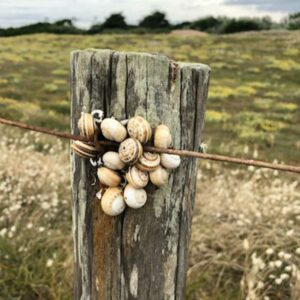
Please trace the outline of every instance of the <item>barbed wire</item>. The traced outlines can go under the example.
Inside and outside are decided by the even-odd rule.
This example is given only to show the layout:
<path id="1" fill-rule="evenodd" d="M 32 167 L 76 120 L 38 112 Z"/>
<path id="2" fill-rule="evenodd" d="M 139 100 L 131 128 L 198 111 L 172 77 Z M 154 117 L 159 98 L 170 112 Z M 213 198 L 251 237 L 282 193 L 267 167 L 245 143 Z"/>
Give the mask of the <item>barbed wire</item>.
<path id="1" fill-rule="evenodd" d="M 175 154 L 181 156 L 197 158 L 210 160 L 222 162 L 238 164 L 257 167 L 266 168 L 275 170 L 291 172 L 296 173 L 300 173 L 300 166 L 289 165 L 283 164 L 273 163 L 262 161 L 250 159 L 245 159 L 227 156 L 212 154 L 204 153 L 193 151 L 178 149 L 168 149 L 158 148 L 150 146 L 143 146 L 144 150 L 151 152 L 162 153 Z M 19 122 L 7 119 L 0 118 L 0 124 L 11 126 L 23 129 L 37 132 L 53 136 L 70 140 L 77 140 L 85 142 L 90 142 L 84 137 L 64 132 L 60 132 L 41 127 L 34 126 Z M 96 141 L 98 144 L 104 146 L 118 146 L 118 143 L 113 142 L 105 140 Z"/>

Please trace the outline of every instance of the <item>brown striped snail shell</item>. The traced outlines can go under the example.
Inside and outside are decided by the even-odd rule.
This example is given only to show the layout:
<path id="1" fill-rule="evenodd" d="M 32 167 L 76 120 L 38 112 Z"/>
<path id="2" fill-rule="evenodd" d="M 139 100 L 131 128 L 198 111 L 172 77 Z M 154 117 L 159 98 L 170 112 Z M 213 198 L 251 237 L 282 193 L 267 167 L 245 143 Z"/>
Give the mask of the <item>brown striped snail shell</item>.
<path id="1" fill-rule="evenodd" d="M 157 126 L 155 130 L 154 139 L 154 146 L 160 148 L 169 148 L 172 144 L 172 136 L 169 128 L 165 125 L 161 124 L 162 125 Z"/>
<path id="2" fill-rule="evenodd" d="M 149 175 L 150 177 L 150 181 L 155 185 L 159 187 L 165 184 L 168 180 L 169 175 L 168 173 L 163 167 L 159 166 L 157 169 L 152 172 L 151 171 Z"/>
<path id="3" fill-rule="evenodd" d="M 109 187 L 105 192 L 102 197 L 101 202 L 101 206 L 104 213 L 110 216 L 116 216 L 122 213 L 126 207 L 123 194 L 121 188 L 117 187 Z"/>
<path id="4" fill-rule="evenodd" d="M 100 167 L 97 172 L 98 177 L 100 182 L 101 183 L 106 186 L 112 187 L 116 187 L 120 185 L 122 179 L 120 175 L 116 172 L 108 168 L 104 167 Z"/>
<path id="5" fill-rule="evenodd" d="M 177 168 L 180 164 L 181 160 L 179 155 L 167 154 L 168 153 L 163 153 L 160 155 L 161 165 L 167 169 L 173 169 Z"/>
<path id="6" fill-rule="evenodd" d="M 140 116 L 137 116 L 133 117 L 128 120 L 127 129 L 128 133 L 130 137 L 135 138 L 142 143 L 147 143 L 150 139 L 152 135 L 152 130 L 150 125 L 149 122 L 142 117 Z"/>
<path id="7" fill-rule="evenodd" d="M 147 199 L 147 194 L 145 190 L 143 189 L 138 189 L 129 184 L 127 184 L 124 190 L 124 199 L 127 205 L 132 208 L 141 208 L 146 203 Z"/>
<path id="8" fill-rule="evenodd" d="M 97 157 L 98 152 L 97 151 L 95 147 L 95 146 L 92 145 L 82 141 L 78 141 L 77 139 L 71 146 L 72 150 L 78 155 L 85 158 L 93 158 Z"/>
<path id="9" fill-rule="evenodd" d="M 120 122 L 113 118 L 105 118 L 101 123 L 100 128 L 101 126 L 101 131 L 104 137 L 109 140 L 117 142 L 121 142 L 125 139 L 127 135 L 127 131 L 124 125 L 123 126 Z"/>
<path id="10" fill-rule="evenodd" d="M 141 156 L 143 153 L 143 149 L 141 144 L 137 139 L 133 138 L 128 138 L 121 143 L 119 147 L 119 156 L 122 162 L 123 162 L 127 164 L 135 164 Z"/>
<path id="11" fill-rule="evenodd" d="M 89 140 L 92 141 L 94 138 L 96 127 L 93 116 L 91 114 L 87 113 L 82 113 L 82 114 L 78 122 L 78 126 L 80 133 L 81 136 L 85 137 Z"/>
<path id="12" fill-rule="evenodd" d="M 135 188 L 140 189 L 138 188 L 143 188 L 147 185 L 149 181 L 149 177 L 148 173 L 140 170 L 134 166 L 131 166 L 125 176 L 129 184 Z"/>
<path id="13" fill-rule="evenodd" d="M 105 166 L 110 169 L 115 170 L 121 170 L 125 167 L 125 163 L 122 162 L 119 156 L 118 152 L 110 151 L 108 151 L 103 155 L 102 160 Z"/>
<path id="14" fill-rule="evenodd" d="M 160 162 L 160 155 L 156 153 L 145 152 L 140 158 L 136 164 L 136 167 L 141 170 L 144 171 L 153 171 L 159 166 Z"/>

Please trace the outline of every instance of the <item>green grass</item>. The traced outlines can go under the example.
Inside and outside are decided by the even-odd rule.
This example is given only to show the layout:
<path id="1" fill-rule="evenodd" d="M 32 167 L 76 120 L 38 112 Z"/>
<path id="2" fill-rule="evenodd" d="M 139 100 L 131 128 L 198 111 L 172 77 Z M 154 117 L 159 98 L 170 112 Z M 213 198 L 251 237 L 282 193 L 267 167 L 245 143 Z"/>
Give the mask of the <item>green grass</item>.
<path id="1" fill-rule="evenodd" d="M 96 48 L 109 48 L 126 51 L 142 51 L 163 53 L 173 59 L 184 61 L 200 62 L 210 65 L 212 69 L 211 82 L 207 107 L 208 111 L 204 134 L 204 138 L 208 144 L 210 152 L 238 155 L 243 155 L 243 148 L 247 145 L 258 152 L 261 159 L 295 162 L 299 160 L 298 152 L 300 137 L 300 94 L 299 90 L 300 80 L 300 31 L 293 32 L 274 32 L 250 33 L 222 36 L 209 36 L 200 38 L 165 35 L 130 35 L 61 36 L 42 34 L 0 39 L 0 103 L 1 107 L 0 116 L 12 118 L 43 126 L 67 130 L 69 126 L 69 54 L 73 49 Z"/>

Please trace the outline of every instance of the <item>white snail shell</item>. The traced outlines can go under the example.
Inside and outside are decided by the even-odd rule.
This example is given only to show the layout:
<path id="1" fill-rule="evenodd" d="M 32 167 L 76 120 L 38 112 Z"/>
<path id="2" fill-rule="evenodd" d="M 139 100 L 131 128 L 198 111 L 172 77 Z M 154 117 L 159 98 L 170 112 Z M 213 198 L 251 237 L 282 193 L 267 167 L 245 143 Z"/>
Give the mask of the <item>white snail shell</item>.
<path id="1" fill-rule="evenodd" d="M 124 190 L 124 199 L 127 205 L 132 208 L 141 208 L 146 203 L 147 199 L 147 194 L 145 190 L 143 189 L 138 189 L 129 184 L 127 184 Z"/>
<path id="2" fill-rule="evenodd" d="M 124 168 L 125 167 L 125 163 L 122 162 L 119 156 L 118 152 L 110 151 L 109 151 L 105 153 L 102 158 L 104 165 L 108 168 L 114 170 L 120 170 Z"/>
<path id="3" fill-rule="evenodd" d="M 100 167 L 97 172 L 98 177 L 100 182 L 101 183 L 106 186 L 112 187 L 116 187 L 120 185 L 122 179 L 120 175 L 116 172 L 108 168 L 104 167 Z"/>
<path id="4" fill-rule="evenodd" d="M 71 146 L 72 150 L 78 155 L 85 158 L 95 158 L 97 155 L 98 154 L 96 149 L 93 145 L 80 141 L 76 140 Z"/>
<path id="5" fill-rule="evenodd" d="M 140 189 L 140 188 L 144 188 L 148 183 L 149 181 L 149 177 L 148 173 L 140 170 L 134 166 L 131 166 L 125 176 L 129 184 L 135 188 Z"/>
<path id="6" fill-rule="evenodd" d="M 140 158 L 135 166 L 139 169 L 143 171 L 153 171 L 159 166 L 160 162 L 160 155 L 156 153 L 145 152 Z"/>
<path id="7" fill-rule="evenodd" d="M 169 128 L 165 125 L 161 124 L 162 125 L 157 126 L 155 130 L 154 139 L 154 146 L 160 148 L 167 148 L 171 146 L 172 142 L 172 136 Z"/>
<path id="8" fill-rule="evenodd" d="M 126 128 L 118 121 L 116 119 L 110 118 L 105 118 L 101 123 L 101 130 L 104 137 L 109 140 L 117 142 L 121 142 L 126 138 L 127 134 Z"/>
<path id="9" fill-rule="evenodd" d="M 101 202 L 101 206 L 105 214 L 112 216 L 115 216 L 121 214 L 124 210 L 126 206 L 125 203 L 122 191 L 122 189 L 118 187 L 109 187 L 105 192 L 102 197 Z"/>
<path id="10" fill-rule="evenodd" d="M 78 126 L 80 133 L 81 136 L 85 137 L 89 140 L 92 141 L 94 138 L 96 127 L 93 116 L 91 114 L 87 113 L 82 113 L 82 114 L 78 122 Z"/>
<path id="11" fill-rule="evenodd" d="M 150 139 L 152 135 L 152 130 L 150 125 L 149 122 L 142 117 L 140 116 L 137 116 L 133 117 L 128 120 L 127 129 L 129 136 L 138 140 L 142 143 L 145 143 L 150 140 Z"/>
<path id="12" fill-rule="evenodd" d="M 159 187 L 163 185 L 168 181 L 168 176 L 169 176 L 168 172 L 162 167 L 160 165 L 157 169 L 152 172 L 150 172 L 150 181 L 155 185 Z"/>
<path id="13" fill-rule="evenodd" d="M 181 160 L 179 155 L 167 154 L 168 153 L 163 153 L 160 155 L 161 161 L 161 165 L 167 169 L 173 169 L 177 168 L 180 164 Z"/>
<path id="14" fill-rule="evenodd" d="M 119 156 L 122 162 L 126 163 L 127 164 L 132 164 L 136 163 L 143 153 L 143 149 L 141 144 L 137 139 L 133 138 L 128 138 L 121 143 L 119 147 Z"/>

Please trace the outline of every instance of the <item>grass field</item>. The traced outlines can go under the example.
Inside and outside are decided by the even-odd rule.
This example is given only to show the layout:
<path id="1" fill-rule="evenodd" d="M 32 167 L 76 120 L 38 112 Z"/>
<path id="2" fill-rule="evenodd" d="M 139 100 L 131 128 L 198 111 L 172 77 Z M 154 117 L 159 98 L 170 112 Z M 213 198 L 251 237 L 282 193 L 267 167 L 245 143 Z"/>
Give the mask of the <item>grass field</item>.
<path id="1" fill-rule="evenodd" d="M 167 35 L 114 35 L 78 36 L 34 35 L 0 39 L 0 115 L 54 128 L 69 129 L 69 88 L 68 84 L 69 54 L 71 50 L 89 48 L 111 48 L 117 50 L 159 52 L 177 60 L 207 63 L 212 69 L 212 74 L 206 118 L 204 137 L 208 144 L 210 152 L 252 155 L 254 150 L 263 159 L 286 161 L 297 161 L 300 147 L 300 112 L 299 108 L 300 90 L 300 32 L 280 32 L 248 33 L 228 36 L 186 37 Z"/>
<path id="2" fill-rule="evenodd" d="M 120 35 L 74 36 L 34 35 L 0 39 L 0 116 L 52 128 L 69 130 L 69 97 L 68 74 L 69 54 L 71 50 L 89 48 L 109 48 L 127 51 L 161 52 L 176 60 L 206 63 L 212 67 L 212 74 L 206 118 L 204 137 L 211 153 L 229 154 L 262 159 L 299 163 L 300 143 L 300 32 L 282 32 L 250 33 L 224 36 L 186 37 L 167 35 Z M 189 300 L 300 300 L 300 191 L 297 176 L 271 171 L 237 168 L 226 168 L 219 164 L 200 161 L 199 180 L 191 245 L 187 287 L 186 295 Z M 71 209 L 68 152 L 68 145 L 58 140 L 0 126 L 0 299 L 70 299 L 72 291 Z"/>

